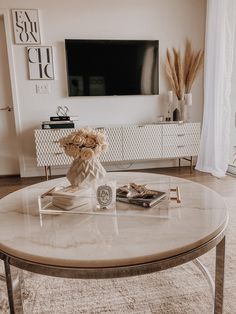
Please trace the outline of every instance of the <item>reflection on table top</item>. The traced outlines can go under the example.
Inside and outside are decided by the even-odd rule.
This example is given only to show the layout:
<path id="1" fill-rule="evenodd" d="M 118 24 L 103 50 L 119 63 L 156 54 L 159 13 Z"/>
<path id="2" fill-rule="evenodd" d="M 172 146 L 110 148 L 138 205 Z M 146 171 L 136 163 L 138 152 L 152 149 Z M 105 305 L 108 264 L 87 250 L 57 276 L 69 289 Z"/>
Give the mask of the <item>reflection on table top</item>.
<path id="1" fill-rule="evenodd" d="M 38 196 L 54 186 L 63 183 L 69 184 L 65 178 L 46 181 L 12 193 L 0 200 L 0 250 L 11 255 L 31 261 L 51 265 L 78 267 L 101 267 L 131 265 L 153 261 L 173 256 L 195 248 L 211 239 L 223 229 L 227 220 L 227 210 L 223 199 L 214 191 L 199 184 L 186 180 L 174 177 L 152 174 L 133 172 L 107 173 L 107 179 L 116 180 L 118 186 L 132 182 L 144 184 L 153 189 L 166 191 L 179 185 L 182 201 L 179 205 L 173 201 L 163 201 L 151 209 L 147 209 L 124 203 L 116 202 L 116 209 L 88 214 L 77 214 L 39 215 Z"/>

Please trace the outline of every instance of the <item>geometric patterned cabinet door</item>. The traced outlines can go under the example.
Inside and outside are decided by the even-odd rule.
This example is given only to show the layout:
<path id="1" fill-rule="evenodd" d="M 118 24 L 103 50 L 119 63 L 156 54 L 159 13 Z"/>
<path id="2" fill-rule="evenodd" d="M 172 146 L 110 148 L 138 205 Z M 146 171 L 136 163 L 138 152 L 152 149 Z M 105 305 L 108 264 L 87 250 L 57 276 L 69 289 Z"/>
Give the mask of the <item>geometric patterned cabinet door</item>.
<path id="1" fill-rule="evenodd" d="M 106 136 L 106 140 L 108 144 L 108 149 L 105 153 L 101 154 L 100 159 L 101 162 L 112 162 L 121 161 L 123 152 L 122 151 L 122 127 L 107 127 L 104 129 L 103 127 L 104 132 Z"/>
<path id="2" fill-rule="evenodd" d="M 144 160 L 157 159 L 162 157 L 162 125 L 153 124 L 151 125 L 145 125 L 137 126 L 139 125 L 132 126 L 128 126 L 123 128 L 123 160 Z"/>

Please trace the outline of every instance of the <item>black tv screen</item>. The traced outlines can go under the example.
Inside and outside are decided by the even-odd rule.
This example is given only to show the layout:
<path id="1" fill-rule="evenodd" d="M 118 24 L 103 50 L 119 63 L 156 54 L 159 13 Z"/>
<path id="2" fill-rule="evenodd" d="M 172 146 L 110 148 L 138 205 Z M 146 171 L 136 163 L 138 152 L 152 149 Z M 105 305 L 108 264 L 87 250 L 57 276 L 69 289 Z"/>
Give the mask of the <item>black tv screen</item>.
<path id="1" fill-rule="evenodd" d="M 66 39 L 65 43 L 67 67 L 68 85 L 68 92 L 69 96 L 94 96 L 117 95 L 149 95 L 158 94 L 159 90 L 159 60 L 158 41 L 142 40 L 84 40 Z"/>

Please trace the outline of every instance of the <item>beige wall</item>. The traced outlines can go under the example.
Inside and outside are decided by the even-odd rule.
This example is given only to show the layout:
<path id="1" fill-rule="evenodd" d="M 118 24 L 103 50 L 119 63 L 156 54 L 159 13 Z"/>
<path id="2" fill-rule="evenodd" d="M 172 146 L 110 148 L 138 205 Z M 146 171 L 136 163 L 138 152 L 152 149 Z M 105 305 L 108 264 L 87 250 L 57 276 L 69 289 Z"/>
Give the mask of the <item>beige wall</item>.
<path id="1" fill-rule="evenodd" d="M 204 46 L 206 0 L 93 0 L 69 0 L 65 1 L 47 0 L 36 1 L 24 0 L 0 0 L 0 8 L 36 8 L 40 10 L 40 26 L 42 37 L 42 45 L 49 45 L 53 47 L 55 74 L 55 80 L 47 81 L 52 93 L 44 95 L 36 94 L 35 86 L 37 82 L 28 80 L 25 46 L 12 44 L 15 64 L 19 115 L 15 116 L 18 121 L 18 131 L 20 135 L 20 143 L 24 157 L 21 167 L 21 176 L 38 175 L 42 173 L 41 169 L 36 168 L 35 153 L 33 134 L 33 130 L 40 127 L 41 121 L 46 120 L 54 114 L 58 105 L 65 105 L 69 107 L 71 115 L 79 115 L 81 125 L 135 123 L 155 121 L 157 115 L 165 113 L 166 108 L 164 100 L 168 87 L 163 67 L 167 47 L 183 47 L 186 37 L 191 38 L 194 48 L 200 48 Z M 67 97 L 66 68 L 65 61 L 64 38 L 97 39 L 158 39 L 160 47 L 160 96 L 145 96 L 75 97 L 71 98 Z M 203 76 L 201 72 L 193 88 L 192 120 L 201 122 L 203 97 Z"/>

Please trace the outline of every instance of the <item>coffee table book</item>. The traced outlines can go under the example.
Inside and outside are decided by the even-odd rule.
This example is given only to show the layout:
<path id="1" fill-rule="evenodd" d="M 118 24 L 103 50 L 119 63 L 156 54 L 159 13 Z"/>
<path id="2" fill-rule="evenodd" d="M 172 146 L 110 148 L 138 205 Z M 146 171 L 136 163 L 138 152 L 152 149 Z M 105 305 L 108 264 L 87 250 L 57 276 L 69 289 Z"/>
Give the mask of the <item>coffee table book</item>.
<path id="1" fill-rule="evenodd" d="M 143 197 L 135 198 L 128 197 L 123 193 L 121 193 L 117 192 L 116 199 L 118 201 L 141 206 L 145 208 L 149 208 L 153 207 L 157 204 L 168 195 L 164 192 L 160 191 L 154 191 L 158 194 L 155 195 Z"/>

